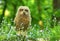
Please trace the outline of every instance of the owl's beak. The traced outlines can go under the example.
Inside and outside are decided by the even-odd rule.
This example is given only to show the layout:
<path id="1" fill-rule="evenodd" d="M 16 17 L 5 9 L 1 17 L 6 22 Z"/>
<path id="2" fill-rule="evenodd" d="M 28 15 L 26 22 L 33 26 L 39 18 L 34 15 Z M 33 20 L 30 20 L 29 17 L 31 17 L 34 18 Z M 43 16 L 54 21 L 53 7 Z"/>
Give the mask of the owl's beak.
<path id="1" fill-rule="evenodd" d="M 25 15 L 25 12 L 22 13 Z"/>

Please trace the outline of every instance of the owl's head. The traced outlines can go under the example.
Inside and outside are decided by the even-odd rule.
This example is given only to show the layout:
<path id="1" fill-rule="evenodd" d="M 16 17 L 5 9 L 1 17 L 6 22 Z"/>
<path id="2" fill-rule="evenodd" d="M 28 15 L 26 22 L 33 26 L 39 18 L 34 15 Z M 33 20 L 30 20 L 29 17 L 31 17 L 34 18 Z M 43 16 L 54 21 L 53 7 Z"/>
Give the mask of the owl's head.
<path id="1" fill-rule="evenodd" d="M 26 6 L 20 6 L 18 9 L 17 14 L 22 15 L 28 15 L 26 16 L 30 15 L 30 9 Z"/>

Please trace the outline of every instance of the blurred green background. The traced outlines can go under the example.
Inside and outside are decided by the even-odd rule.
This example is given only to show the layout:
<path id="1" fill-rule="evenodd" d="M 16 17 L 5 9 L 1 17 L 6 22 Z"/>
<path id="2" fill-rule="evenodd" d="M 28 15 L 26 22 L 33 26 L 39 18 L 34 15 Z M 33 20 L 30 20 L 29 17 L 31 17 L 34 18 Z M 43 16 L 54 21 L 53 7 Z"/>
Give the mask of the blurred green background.
<path id="1" fill-rule="evenodd" d="M 13 20 L 14 22 L 14 18 L 16 13 L 19 6 L 28 6 L 30 8 L 32 21 L 31 24 L 31 29 L 28 30 L 28 37 L 34 40 L 31 41 L 34 41 L 36 38 L 36 41 L 40 41 L 39 39 L 43 38 L 42 39 L 41 41 L 46 41 L 46 40 L 49 41 L 59 41 L 60 39 L 60 0 L 0 0 L 0 41 L 21 41 L 18 37 L 17 35 L 16 37 L 16 32 L 14 28 L 15 26 Z"/>

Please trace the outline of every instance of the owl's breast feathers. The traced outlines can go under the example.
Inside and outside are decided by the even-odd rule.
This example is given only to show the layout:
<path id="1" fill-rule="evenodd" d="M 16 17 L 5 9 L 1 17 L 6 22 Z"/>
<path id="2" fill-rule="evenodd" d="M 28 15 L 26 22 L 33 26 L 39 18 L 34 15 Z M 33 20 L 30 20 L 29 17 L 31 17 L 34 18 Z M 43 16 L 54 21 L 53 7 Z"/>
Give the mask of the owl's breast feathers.
<path id="1" fill-rule="evenodd" d="M 15 21 L 16 25 L 16 29 L 18 30 L 19 28 L 19 30 L 23 28 L 23 30 L 26 30 L 28 28 L 30 20 L 30 17 L 28 16 L 19 16 L 21 17 L 16 17 L 16 23 Z"/>

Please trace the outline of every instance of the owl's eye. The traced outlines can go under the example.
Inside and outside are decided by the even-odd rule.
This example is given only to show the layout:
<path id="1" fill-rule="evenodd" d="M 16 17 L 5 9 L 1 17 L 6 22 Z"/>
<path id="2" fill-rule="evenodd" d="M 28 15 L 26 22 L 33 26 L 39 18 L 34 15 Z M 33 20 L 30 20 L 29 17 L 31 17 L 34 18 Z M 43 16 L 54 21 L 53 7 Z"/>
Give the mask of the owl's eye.
<path id="1" fill-rule="evenodd" d="M 29 12 L 27 11 L 29 10 L 25 9 L 26 12 Z"/>
<path id="2" fill-rule="evenodd" d="M 18 10 L 21 11 L 23 11 L 23 9 Z"/>

